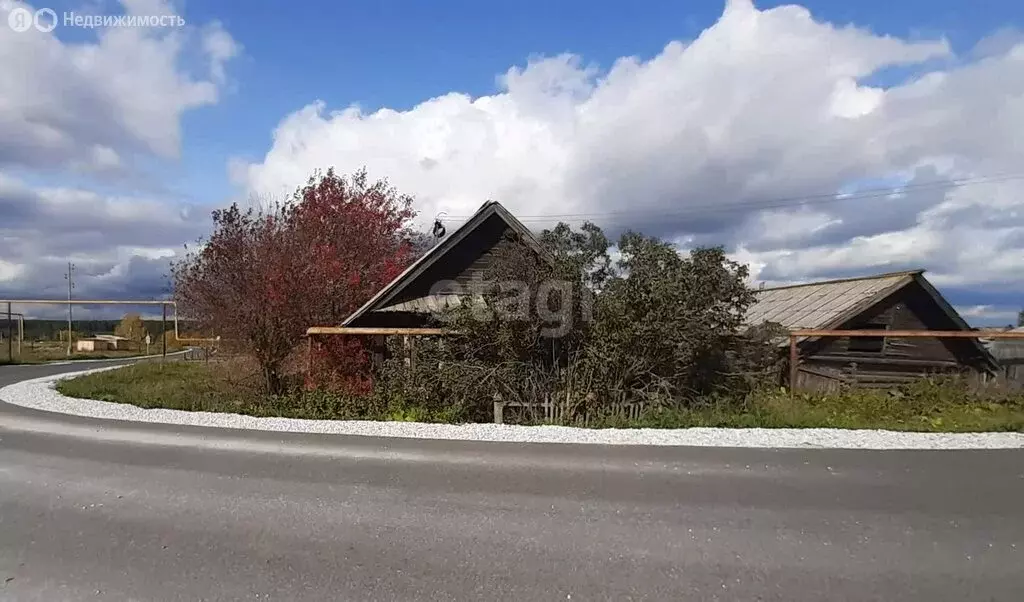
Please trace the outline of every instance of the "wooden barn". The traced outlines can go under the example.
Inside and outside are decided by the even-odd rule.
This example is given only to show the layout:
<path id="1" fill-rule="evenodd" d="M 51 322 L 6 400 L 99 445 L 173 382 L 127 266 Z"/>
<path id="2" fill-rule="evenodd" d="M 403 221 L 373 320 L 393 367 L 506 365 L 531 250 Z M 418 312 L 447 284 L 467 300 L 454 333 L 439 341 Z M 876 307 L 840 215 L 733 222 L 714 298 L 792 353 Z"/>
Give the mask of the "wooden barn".
<path id="1" fill-rule="evenodd" d="M 798 339 L 799 361 L 795 389 L 833 391 L 844 385 L 867 387 L 887 387 L 908 382 L 927 374 L 946 373 L 961 373 L 984 379 L 997 372 L 997 363 L 986 347 L 977 338 L 902 338 L 884 336 L 888 330 L 972 330 L 961 316 L 923 276 L 923 269 L 870 276 L 764 289 L 758 290 L 756 303 L 748 310 L 747 324 L 777 323 L 788 330 L 806 329 L 823 330 L 878 330 L 879 337 L 805 337 Z"/>

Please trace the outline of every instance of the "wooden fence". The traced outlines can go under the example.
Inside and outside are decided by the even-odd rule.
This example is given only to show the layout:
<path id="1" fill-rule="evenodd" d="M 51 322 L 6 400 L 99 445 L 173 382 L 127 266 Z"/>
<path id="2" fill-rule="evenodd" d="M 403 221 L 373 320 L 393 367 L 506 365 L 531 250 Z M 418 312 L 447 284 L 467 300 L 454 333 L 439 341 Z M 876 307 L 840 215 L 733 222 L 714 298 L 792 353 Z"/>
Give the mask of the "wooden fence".
<path id="1" fill-rule="evenodd" d="M 603 406 L 597 411 L 586 410 L 573 416 L 567 416 L 570 409 L 568 404 L 561 402 L 553 402 L 548 398 L 541 402 L 531 403 L 512 401 L 508 402 L 501 400 L 500 396 L 495 396 L 494 403 L 494 423 L 499 424 L 505 423 L 505 410 L 513 408 L 530 415 L 533 420 L 539 420 L 545 423 L 563 424 L 570 422 L 584 426 L 589 426 L 595 419 L 612 417 L 630 421 L 639 420 L 647 408 L 647 404 L 640 402 L 616 402 Z"/>

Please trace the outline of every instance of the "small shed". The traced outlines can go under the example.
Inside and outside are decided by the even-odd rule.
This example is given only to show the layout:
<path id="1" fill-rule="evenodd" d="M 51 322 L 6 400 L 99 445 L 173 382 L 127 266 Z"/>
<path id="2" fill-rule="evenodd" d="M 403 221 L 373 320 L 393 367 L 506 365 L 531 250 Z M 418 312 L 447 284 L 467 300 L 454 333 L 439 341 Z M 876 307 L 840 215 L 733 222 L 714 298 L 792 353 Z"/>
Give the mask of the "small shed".
<path id="1" fill-rule="evenodd" d="M 984 378 L 997 372 L 997 363 L 989 351 L 977 338 L 902 338 L 884 336 L 888 330 L 971 330 L 970 326 L 923 276 L 924 269 L 764 289 L 757 291 L 755 304 L 748 309 L 747 320 L 748 325 L 775 323 L 789 330 L 804 329 L 827 330 L 878 330 L 879 337 L 803 337 L 797 340 L 800 360 L 795 389 L 834 391 L 845 384 L 867 387 L 887 387 L 908 382 L 927 374 L 958 373 Z"/>
<path id="2" fill-rule="evenodd" d="M 1012 388 L 1024 388 L 1024 339 L 990 339 L 982 340 L 999 365 L 999 376 Z M 1007 329 L 1003 332 L 1024 333 L 1024 327 Z"/>
<path id="3" fill-rule="evenodd" d="M 104 341 L 108 343 L 110 349 L 118 349 L 120 345 L 128 343 L 131 339 L 125 337 L 109 334 L 101 334 L 93 337 L 94 339 Z"/>
<path id="4" fill-rule="evenodd" d="M 110 342 L 104 339 L 96 338 L 87 338 L 85 339 L 80 339 L 76 341 L 76 350 L 79 351 L 90 352 L 110 350 L 112 347 Z"/>

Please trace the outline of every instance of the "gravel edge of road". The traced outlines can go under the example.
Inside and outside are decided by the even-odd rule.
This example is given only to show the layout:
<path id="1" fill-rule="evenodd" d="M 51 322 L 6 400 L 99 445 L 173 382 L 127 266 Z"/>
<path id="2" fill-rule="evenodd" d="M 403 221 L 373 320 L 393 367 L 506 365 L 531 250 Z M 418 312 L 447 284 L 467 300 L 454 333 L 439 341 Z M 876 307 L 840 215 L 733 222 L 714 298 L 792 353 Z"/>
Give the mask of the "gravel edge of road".
<path id="1" fill-rule="evenodd" d="M 84 370 L 25 380 L 0 388 L 0 401 L 34 409 L 100 419 L 267 431 L 430 439 L 508 442 L 620 445 L 779 448 L 815 448 L 888 450 L 901 449 L 992 449 L 1024 448 L 1024 433 L 914 433 L 878 430 L 813 429 L 761 429 L 698 428 L 676 429 L 591 429 L 557 426 L 528 426 L 485 424 L 454 425 L 404 422 L 348 421 L 329 421 L 283 418 L 263 418 L 234 414 L 141 408 L 127 404 L 66 397 L 55 390 L 56 381 L 122 367 L 117 366 Z"/>

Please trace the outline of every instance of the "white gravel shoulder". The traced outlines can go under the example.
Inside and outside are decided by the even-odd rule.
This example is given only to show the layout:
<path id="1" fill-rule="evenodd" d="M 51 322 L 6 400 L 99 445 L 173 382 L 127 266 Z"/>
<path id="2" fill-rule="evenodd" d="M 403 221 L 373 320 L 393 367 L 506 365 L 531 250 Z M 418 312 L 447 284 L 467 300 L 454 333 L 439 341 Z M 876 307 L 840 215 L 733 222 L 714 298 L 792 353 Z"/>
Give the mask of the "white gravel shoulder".
<path id="1" fill-rule="evenodd" d="M 897 449 L 991 449 L 1024 448 L 1024 433 L 912 433 L 878 430 L 812 429 L 737 429 L 715 428 L 662 429 L 590 429 L 555 426 L 526 426 L 483 424 L 452 425 L 402 422 L 348 421 L 327 421 L 281 418 L 262 418 L 233 414 L 140 408 L 132 405 L 66 397 L 55 390 L 56 381 L 117 368 L 106 367 L 27 380 L 0 388 L 0 400 L 20 406 L 93 418 L 254 430 L 431 439 L 582 444 L 778 448 Z"/>

